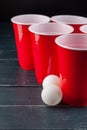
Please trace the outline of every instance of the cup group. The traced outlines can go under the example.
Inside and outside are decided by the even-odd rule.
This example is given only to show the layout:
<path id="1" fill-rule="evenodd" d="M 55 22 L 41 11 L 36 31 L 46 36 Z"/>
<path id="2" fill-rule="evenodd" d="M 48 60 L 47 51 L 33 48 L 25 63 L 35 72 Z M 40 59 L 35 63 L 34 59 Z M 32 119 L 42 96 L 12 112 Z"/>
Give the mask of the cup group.
<path id="1" fill-rule="evenodd" d="M 87 54 L 87 18 L 82 16 L 70 15 L 56 15 L 51 17 L 51 18 L 47 16 L 38 14 L 23 14 L 25 15 L 20 15 L 12 17 L 11 20 L 14 32 L 14 36 L 17 50 L 18 60 L 20 67 L 25 70 L 34 70 L 36 77 L 38 83 L 41 84 L 46 76 L 49 75 L 56 75 L 60 77 L 61 79 L 61 89 L 63 93 L 63 98 L 64 102 L 70 105 L 75 106 L 87 106 Z"/>

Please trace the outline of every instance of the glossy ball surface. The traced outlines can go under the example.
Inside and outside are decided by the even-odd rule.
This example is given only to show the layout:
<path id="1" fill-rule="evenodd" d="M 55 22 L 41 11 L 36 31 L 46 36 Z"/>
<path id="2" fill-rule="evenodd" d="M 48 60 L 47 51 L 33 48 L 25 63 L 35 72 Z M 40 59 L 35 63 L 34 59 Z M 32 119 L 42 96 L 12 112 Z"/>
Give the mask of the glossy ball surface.
<path id="1" fill-rule="evenodd" d="M 54 85 L 49 86 L 51 87 L 47 87 L 47 88 L 42 90 L 41 94 L 41 98 L 44 103 L 49 106 L 55 106 L 61 102 L 62 98 L 62 91 L 61 90 L 58 86 Z"/>
<path id="2" fill-rule="evenodd" d="M 43 88 L 47 88 L 48 87 L 53 85 L 51 84 L 55 85 L 60 86 L 60 78 L 58 76 L 54 75 L 49 75 L 45 77 L 42 83 Z"/>

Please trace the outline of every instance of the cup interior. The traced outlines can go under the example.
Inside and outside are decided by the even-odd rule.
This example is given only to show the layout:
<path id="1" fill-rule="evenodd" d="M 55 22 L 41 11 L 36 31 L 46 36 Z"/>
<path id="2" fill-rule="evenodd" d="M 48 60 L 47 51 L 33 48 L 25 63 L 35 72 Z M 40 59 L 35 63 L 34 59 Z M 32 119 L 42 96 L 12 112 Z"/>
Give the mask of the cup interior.
<path id="1" fill-rule="evenodd" d="M 74 30 L 71 26 L 60 23 L 45 23 L 43 24 L 35 24 L 30 26 L 29 28 L 30 32 L 35 33 L 41 35 L 59 35 L 73 32 L 73 30 Z"/>
<path id="2" fill-rule="evenodd" d="M 59 46 L 62 46 L 60 47 L 68 49 L 73 50 L 78 50 L 78 51 L 82 50 L 86 50 L 87 52 L 87 34 L 79 34 L 75 33 L 77 34 L 68 34 L 60 36 L 55 39 L 55 43 Z"/>
<path id="3" fill-rule="evenodd" d="M 80 27 L 80 31 L 84 33 L 87 33 L 87 25 L 84 25 Z"/>
<path id="4" fill-rule="evenodd" d="M 82 16 L 70 15 L 54 15 L 56 16 L 52 16 L 51 19 L 52 21 L 57 22 L 62 22 L 66 24 L 83 24 L 87 23 L 87 18 Z"/>
<path id="5" fill-rule="evenodd" d="M 11 20 L 12 22 L 18 24 L 29 25 L 39 23 L 44 23 L 50 21 L 50 18 L 48 16 L 36 14 L 23 14 L 25 15 L 20 15 L 12 17 Z"/>

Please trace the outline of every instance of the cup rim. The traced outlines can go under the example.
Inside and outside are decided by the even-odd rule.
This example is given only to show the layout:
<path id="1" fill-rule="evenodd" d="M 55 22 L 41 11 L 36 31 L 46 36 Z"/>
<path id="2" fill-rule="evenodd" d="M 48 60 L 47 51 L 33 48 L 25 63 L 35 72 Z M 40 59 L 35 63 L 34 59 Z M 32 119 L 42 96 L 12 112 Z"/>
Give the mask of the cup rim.
<path id="1" fill-rule="evenodd" d="M 46 15 L 40 14 L 20 14 L 22 15 L 18 15 L 14 16 L 10 19 L 12 23 L 23 25 L 30 25 L 38 23 L 42 23 L 49 22 L 50 21 L 50 17 Z M 21 21 L 20 23 L 20 18 L 23 18 L 21 17 L 25 17 L 29 19 L 32 17 L 33 18 L 38 17 L 42 17 L 43 19 L 43 21 L 39 22 L 32 22 L 34 21 L 30 22 L 25 22 Z M 18 19 L 19 19 L 19 20 L 18 21 Z"/>
<path id="2" fill-rule="evenodd" d="M 77 25 L 80 24 L 78 25 L 83 24 L 87 24 L 87 18 L 83 16 L 75 15 L 55 15 L 51 17 L 51 21 L 58 22 L 62 22 L 66 24 L 72 24 L 75 25 L 73 24 Z M 66 20 L 64 22 L 63 19 L 66 18 Z M 59 19 L 63 18 L 62 19 L 62 20 Z M 69 21 L 67 21 L 68 18 Z M 74 21 L 73 22 L 73 20 L 74 20 Z"/>
<path id="3" fill-rule="evenodd" d="M 84 33 L 87 33 L 87 25 L 83 25 L 80 27 L 80 31 Z"/>
<path id="4" fill-rule="evenodd" d="M 33 24 L 33 25 L 31 25 L 28 29 L 30 32 L 34 33 L 34 34 L 38 34 L 38 35 L 47 35 L 47 36 L 58 36 L 58 35 L 61 35 L 66 33 L 67 34 L 67 33 L 72 33 L 74 31 L 74 28 L 69 25 L 67 25 L 62 23 L 52 23 L 52 22 L 49 22 L 49 23 Z M 48 31 L 49 29 L 58 30 L 59 28 L 58 27 L 60 27 L 60 30 L 59 31 L 55 31 L 54 32 L 52 31 L 52 32 L 51 31 Z M 65 31 L 64 32 L 61 32 L 60 30 L 61 30 L 61 26 L 62 28 L 64 27 L 65 28 Z M 35 27 L 37 28 L 37 30 L 35 30 Z M 42 30 L 39 30 L 39 29 L 41 29 L 42 26 Z M 39 31 L 37 31 L 38 29 Z M 46 30 L 45 29 L 46 29 Z M 46 30 L 47 30 L 47 31 Z M 48 32 L 47 31 L 48 31 Z"/>
<path id="5" fill-rule="evenodd" d="M 87 46 L 82 46 L 82 43 L 81 46 L 78 47 L 72 47 L 72 46 L 69 46 L 70 44 L 69 45 L 63 45 L 63 44 L 61 44 L 60 39 L 62 41 L 64 40 L 64 43 L 67 39 L 64 39 L 64 38 L 72 36 L 71 37 L 74 36 L 74 37 L 77 36 L 79 39 L 81 43 L 81 37 L 86 38 L 87 39 L 87 34 L 81 34 L 82 33 L 64 34 L 64 35 L 62 35 L 56 38 L 55 38 L 55 44 L 63 48 L 68 49 L 68 50 L 73 50 L 73 51 L 87 51 Z M 72 43 L 75 42 L 76 39 L 74 39 L 71 41 Z M 84 40 L 86 42 L 87 40 Z M 78 48 L 81 47 L 81 48 Z M 79 37 L 79 36 L 81 36 Z M 86 44 L 86 43 L 85 43 Z M 83 48 L 82 48 L 83 47 Z"/>

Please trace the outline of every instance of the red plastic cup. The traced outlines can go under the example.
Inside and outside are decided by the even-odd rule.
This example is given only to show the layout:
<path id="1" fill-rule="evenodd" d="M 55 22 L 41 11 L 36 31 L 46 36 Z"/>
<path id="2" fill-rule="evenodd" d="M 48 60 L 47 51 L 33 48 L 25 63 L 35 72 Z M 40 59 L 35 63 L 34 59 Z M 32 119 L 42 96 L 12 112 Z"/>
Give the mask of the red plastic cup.
<path id="1" fill-rule="evenodd" d="M 61 22 L 65 24 L 71 25 L 74 29 L 73 33 L 81 33 L 80 28 L 79 30 L 80 26 L 81 26 L 85 24 L 87 24 L 87 18 L 82 16 L 70 15 L 56 15 L 51 17 L 51 21 L 56 22 Z"/>
<path id="2" fill-rule="evenodd" d="M 63 99 L 65 103 L 74 106 L 87 106 L 87 34 L 82 34 L 76 33 L 78 34 L 69 34 L 58 37 L 55 41 L 57 45 L 58 53 L 59 67 L 59 71 L 62 83 L 61 87 L 63 94 Z"/>
<path id="3" fill-rule="evenodd" d="M 39 83 L 41 84 L 43 80 L 47 75 L 52 74 L 58 75 L 59 73 L 58 67 L 57 52 L 56 48 L 55 39 L 56 37 L 63 34 L 70 33 L 74 30 L 73 29 L 71 26 L 59 23 L 50 23 L 52 22 L 48 23 L 41 24 L 35 25 L 31 25 L 29 28 L 30 33 L 31 31 L 31 36 L 33 48 L 34 62 L 35 66 L 35 70 L 36 78 L 38 82 Z"/>
<path id="4" fill-rule="evenodd" d="M 87 25 L 84 25 L 80 27 L 80 31 L 83 33 L 87 34 Z"/>
<path id="5" fill-rule="evenodd" d="M 33 70 L 34 68 L 33 54 L 32 51 L 32 44 L 30 36 L 30 31 L 29 33 L 28 27 L 33 24 L 40 23 L 44 23 L 50 21 L 50 18 L 48 16 L 36 14 L 24 14 L 26 15 L 22 15 L 14 16 L 12 19 L 11 17 L 11 21 L 13 25 L 13 27 L 15 38 L 17 51 L 19 64 L 22 69 L 29 70 Z"/>

